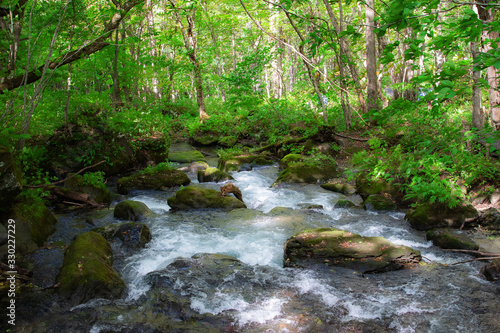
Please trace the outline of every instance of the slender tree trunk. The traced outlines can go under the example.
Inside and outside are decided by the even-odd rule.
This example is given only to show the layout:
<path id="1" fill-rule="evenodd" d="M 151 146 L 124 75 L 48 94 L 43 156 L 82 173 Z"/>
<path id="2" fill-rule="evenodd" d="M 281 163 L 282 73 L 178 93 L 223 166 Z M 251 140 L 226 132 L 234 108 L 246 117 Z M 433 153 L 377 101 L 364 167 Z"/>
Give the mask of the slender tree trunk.
<path id="1" fill-rule="evenodd" d="M 484 114 L 482 110 L 481 103 L 481 88 L 479 84 L 479 80 L 481 75 L 481 71 L 476 71 L 472 70 L 473 86 L 473 95 L 472 100 L 473 104 L 472 117 L 472 126 L 477 129 L 480 130 L 484 128 Z M 471 42 L 471 49 L 473 57 L 473 62 L 475 62 L 478 56 L 479 49 L 478 46 L 478 42 Z"/>
<path id="2" fill-rule="evenodd" d="M 112 99 L 113 107 L 114 113 L 124 105 L 121 99 L 120 84 L 118 69 L 118 58 L 120 46 L 119 45 L 119 33 L 117 29 L 116 31 L 115 46 L 113 62 L 113 72 L 112 76 L 113 82 L 113 89 L 111 99 Z"/>
<path id="3" fill-rule="evenodd" d="M 212 22 L 210 20 L 209 25 L 210 32 L 216 59 L 216 65 L 217 73 L 219 81 L 218 84 L 222 101 L 225 102 L 226 100 L 226 95 L 225 90 L 221 81 L 222 80 L 223 70 L 220 55 L 219 49 L 217 41 L 217 37 L 214 30 Z M 206 13 L 208 17 L 210 17 L 205 4 L 204 8 Z"/>
<path id="4" fill-rule="evenodd" d="M 377 69 L 376 62 L 376 47 L 374 31 L 374 18 L 375 14 L 374 7 L 374 0 L 367 0 L 366 3 L 366 57 L 367 79 L 367 106 L 368 110 L 378 109 L 377 75 L 376 70 Z"/>

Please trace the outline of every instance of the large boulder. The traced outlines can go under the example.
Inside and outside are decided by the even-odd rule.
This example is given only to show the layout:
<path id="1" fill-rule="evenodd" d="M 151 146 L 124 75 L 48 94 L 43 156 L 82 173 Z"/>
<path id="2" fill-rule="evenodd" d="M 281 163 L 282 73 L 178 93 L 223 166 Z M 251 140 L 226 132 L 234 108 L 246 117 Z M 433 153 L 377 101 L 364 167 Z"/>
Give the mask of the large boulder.
<path id="1" fill-rule="evenodd" d="M 190 184 L 190 179 L 184 172 L 176 170 L 161 170 L 163 171 L 143 172 L 126 177 L 120 179 L 117 184 L 117 189 L 119 194 L 128 194 L 130 190 L 158 190 L 164 188 L 174 187 L 183 185 L 184 186 Z"/>
<path id="2" fill-rule="evenodd" d="M 429 203 L 427 204 L 421 204 L 407 211 L 405 218 L 414 229 L 424 231 L 430 230 L 436 228 L 443 228 L 447 227 L 456 228 L 460 228 L 466 220 L 478 217 L 479 213 L 474 207 L 469 204 L 461 205 L 451 208 L 446 205 L 438 203 Z"/>
<path id="3" fill-rule="evenodd" d="M 234 180 L 234 178 L 229 174 L 216 168 L 212 168 L 210 167 L 204 170 L 199 170 L 197 174 L 198 181 L 201 183 L 204 182 L 218 182 L 230 180 Z"/>
<path id="4" fill-rule="evenodd" d="M 357 175 L 356 182 L 356 192 L 365 200 L 369 195 L 376 194 L 391 192 L 390 184 L 384 179 L 374 177 L 365 172 L 363 172 Z"/>
<path id="5" fill-rule="evenodd" d="M 138 221 L 144 218 L 153 214 L 151 210 L 144 203 L 137 201 L 130 200 L 126 200 L 119 203 L 115 206 L 114 213 L 114 217 L 118 219 L 133 221 Z"/>
<path id="6" fill-rule="evenodd" d="M 60 285 L 57 290 L 61 296 L 68 299 L 72 302 L 77 304 L 86 302 L 91 299 L 96 298 L 115 298 L 120 297 L 125 287 L 125 283 L 113 267 L 113 255 L 111 247 L 103 236 L 95 232 L 90 231 L 80 235 L 73 242 L 67 249 L 61 269 L 57 277 L 57 281 Z"/>
<path id="7" fill-rule="evenodd" d="M 0 146 L 0 213 L 9 211 L 14 199 L 22 190 L 22 173 L 16 165 L 12 154 L 7 147 Z"/>
<path id="8" fill-rule="evenodd" d="M 202 153 L 196 150 L 192 150 L 188 151 L 176 151 L 178 152 L 173 151 L 168 154 L 168 160 L 173 162 L 184 163 L 190 163 L 202 161 L 205 162 L 206 160 Z"/>
<path id="9" fill-rule="evenodd" d="M 403 246 L 393 244 L 381 237 L 365 237 L 343 230 L 332 228 L 320 228 L 301 232 L 288 239 L 285 244 L 284 267 L 301 267 L 338 266 L 355 270 L 363 273 L 376 272 L 382 272 L 400 269 L 417 262 L 421 261 L 421 255 L 419 251 Z"/>
<path id="10" fill-rule="evenodd" d="M 218 169 L 226 172 L 237 171 L 247 171 L 252 169 L 253 167 L 263 165 L 272 165 L 274 162 L 270 156 L 264 155 L 241 155 L 237 156 L 229 156 L 223 159 L 220 159 L 218 165 Z"/>
<path id="11" fill-rule="evenodd" d="M 330 179 L 337 177 L 339 173 L 335 164 L 319 165 L 313 165 L 306 163 L 299 162 L 290 165 L 284 170 L 280 173 L 278 177 L 273 186 L 275 186 L 281 183 L 305 183 L 314 184 L 320 182 L 324 182 Z"/>
<path id="12" fill-rule="evenodd" d="M 221 193 L 215 190 L 202 188 L 193 186 L 188 186 L 177 191 L 175 196 L 168 198 L 168 205 L 174 210 L 185 210 L 207 208 L 220 208 L 224 209 L 247 208 L 243 202 L 233 197 L 227 196 L 222 196 Z"/>
<path id="13" fill-rule="evenodd" d="M 81 193 L 89 194 L 91 198 L 95 200 L 99 204 L 111 204 L 111 195 L 108 189 L 104 183 L 97 182 L 91 183 L 86 182 L 83 176 L 77 175 L 71 178 L 67 179 L 64 183 L 64 187 L 69 190 Z"/>

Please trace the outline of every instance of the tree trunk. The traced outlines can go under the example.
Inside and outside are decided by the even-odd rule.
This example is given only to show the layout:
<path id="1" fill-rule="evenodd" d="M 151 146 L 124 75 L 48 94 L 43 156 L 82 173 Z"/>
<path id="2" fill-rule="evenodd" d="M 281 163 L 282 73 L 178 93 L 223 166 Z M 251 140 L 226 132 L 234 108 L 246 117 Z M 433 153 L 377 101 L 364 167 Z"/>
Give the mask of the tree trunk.
<path id="1" fill-rule="evenodd" d="M 482 73 L 478 70 L 476 71 L 472 70 L 473 86 L 473 95 L 472 100 L 473 104 L 472 117 L 472 126 L 477 129 L 480 130 L 484 128 L 484 114 L 482 110 L 481 103 L 481 88 L 479 84 L 479 80 Z M 474 64 L 478 56 L 479 49 L 478 46 L 479 42 L 471 42 L 471 48 L 473 59 Z"/>
<path id="2" fill-rule="evenodd" d="M 367 109 L 370 110 L 374 109 L 378 109 L 377 75 L 376 70 L 376 47 L 374 29 L 374 18 L 375 14 L 374 7 L 374 0 L 367 0 L 366 3 L 366 58 L 367 80 Z"/>
<path id="3" fill-rule="evenodd" d="M 118 70 L 118 56 L 120 47 L 119 44 L 119 33 L 116 29 L 115 49 L 113 61 L 113 72 L 112 76 L 113 82 L 113 89 L 111 99 L 112 99 L 113 107 L 114 113 L 124 105 L 121 99 L 120 86 Z"/>

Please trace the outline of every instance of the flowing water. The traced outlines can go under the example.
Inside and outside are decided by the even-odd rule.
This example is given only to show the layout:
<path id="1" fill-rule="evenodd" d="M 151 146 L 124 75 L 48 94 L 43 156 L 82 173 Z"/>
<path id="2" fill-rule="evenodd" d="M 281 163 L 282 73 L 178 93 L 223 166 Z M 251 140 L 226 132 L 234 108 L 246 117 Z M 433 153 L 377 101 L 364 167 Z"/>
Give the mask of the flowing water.
<path id="1" fill-rule="evenodd" d="M 500 304 L 498 284 L 485 281 L 478 273 L 482 264 L 475 262 L 450 265 L 472 257 L 445 252 L 425 240 L 425 233 L 412 230 L 401 212 L 382 213 L 368 212 L 358 208 L 333 208 L 338 199 L 346 199 L 343 195 L 324 190 L 317 185 L 291 185 L 279 188 L 269 188 L 279 174 L 275 165 L 232 174 L 249 209 L 240 209 L 229 212 L 214 210 L 171 212 L 166 200 L 174 191 L 136 192 L 132 199 L 143 202 L 151 208 L 155 216 L 145 221 L 152 231 L 152 241 L 143 249 L 131 256 L 119 261 L 118 268 L 128 286 L 125 298 L 117 301 L 96 300 L 72 309 L 73 313 L 98 312 L 83 331 L 97 332 L 227 331 L 236 332 L 500 332 L 500 322 L 497 315 Z M 405 245 L 420 250 L 427 264 L 399 271 L 366 275 L 340 268 L 317 270 L 282 268 L 283 246 L 288 238 L 299 231 L 317 227 L 335 227 L 368 236 L 381 236 L 396 244 Z M 234 263 L 226 267 L 205 270 L 192 256 L 201 253 L 225 254 L 236 258 L 242 263 Z M 197 185 L 217 189 L 221 184 L 205 183 Z M 193 326 L 182 326 L 183 321 L 198 322 Z M 163 317 L 168 317 L 178 324 L 165 321 Z M 323 208 L 305 209 L 320 204 Z"/>

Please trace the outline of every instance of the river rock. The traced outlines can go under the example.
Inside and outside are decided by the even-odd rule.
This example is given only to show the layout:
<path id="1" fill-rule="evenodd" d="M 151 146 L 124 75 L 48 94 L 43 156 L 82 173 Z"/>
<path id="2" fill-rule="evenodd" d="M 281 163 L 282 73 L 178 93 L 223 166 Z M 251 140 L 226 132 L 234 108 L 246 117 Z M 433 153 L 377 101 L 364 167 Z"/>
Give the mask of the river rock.
<path id="1" fill-rule="evenodd" d="M 473 239 L 466 234 L 465 232 L 457 230 L 451 229 L 433 229 L 426 232 L 427 241 L 428 240 L 432 241 L 434 245 L 444 249 L 453 249 L 474 250 L 478 250 L 479 246 L 475 243 Z"/>
<path id="2" fill-rule="evenodd" d="M 478 217 L 479 213 L 474 207 L 469 204 L 462 205 L 452 208 L 450 208 L 446 205 L 438 203 L 431 203 L 427 204 L 421 204 L 414 208 L 409 209 L 404 218 L 409 221 L 412 227 L 417 230 L 425 231 L 436 228 L 446 228 L 444 227 L 460 228 L 466 220 Z"/>
<path id="3" fill-rule="evenodd" d="M 158 190 L 164 188 L 180 186 L 186 186 L 191 182 L 188 176 L 184 172 L 176 170 L 164 170 L 166 171 L 147 172 L 143 172 L 126 177 L 120 179 L 117 184 L 117 189 L 119 194 L 128 194 L 130 190 Z"/>
<path id="4" fill-rule="evenodd" d="M 321 187 L 327 190 L 347 195 L 351 195 L 355 193 L 356 193 L 356 187 L 352 185 L 342 181 L 338 181 L 340 182 L 336 182 L 321 184 Z"/>
<path id="5" fill-rule="evenodd" d="M 481 214 L 474 222 L 479 225 L 483 228 L 489 230 L 500 230 L 500 212 L 495 208 L 491 207 L 483 212 Z"/>
<path id="6" fill-rule="evenodd" d="M 201 183 L 204 182 L 218 182 L 230 180 L 234 180 L 234 178 L 229 174 L 216 168 L 212 168 L 210 167 L 204 170 L 199 170 L 197 174 L 198 181 Z"/>
<path id="7" fill-rule="evenodd" d="M 300 154 L 288 154 L 282 158 L 279 163 L 279 168 L 281 169 L 285 169 L 291 165 L 291 164 L 304 161 L 304 160 L 308 158 L 304 155 Z"/>
<path id="8" fill-rule="evenodd" d="M 152 237 L 149 229 L 146 225 L 142 223 L 137 223 L 131 222 L 129 223 L 115 224 L 103 227 L 95 228 L 91 230 L 102 235 L 105 239 L 110 240 L 114 238 L 119 239 L 124 246 L 131 248 L 144 248 L 146 244 L 150 242 Z"/>
<path id="9" fill-rule="evenodd" d="M 194 162 L 187 166 L 183 166 L 178 168 L 178 170 L 185 172 L 192 172 L 196 174 L 201 170 L 205 170 L 210 167 L 209 166 L 206 162 Z"/>
<path id="10" fill-rule="evenodd" d="M 137 201 L 130 200 L 126 200 L 117 204 L 114 209 L 114 217 L 118 219 L 133 221 L 138 221 L 144 218 L 153 214 L 151 210 L 144 203 Z"/>
<path id="11" fill-rule="evenodd" d="M 60 285 L 57 290 L 62 297 L 67 298 L 74 303 L 79 304 L 94 298 L 115 298 L 120 296 L 125 288 L 125 284 L 116 270 L 112 267 L 113 261 L 113 254 L 110 246 L 103 236 L 95 232 L 90 231 L 82 234 L 77 237 L 67 249 L 61 269 L 57 277 L 57 281 Z"/>
<path id="12" fill-rule="evenodd" d="M 237 171 L 250 171 L 253 167 L 263 165 L 272 165 L 274 162 L 270 156 L 264 155 L 240 155 L 238 156 L 229 156 L 224 159 L 220 159 L 218 165 L 218 169 L 226 172 Z"/>
<path id="13" fill-rule="evenodd" d="M 69 190 L 81 193 L 87 194 L 99 204 L 111 204 L 111 195 L 108 189 L 105 184 L 101 183 L 97 184 L 90 184 L 86 183 L 84 177 L 79 175 L 71 177 L 64 182 L 64 187 Z"/>
<path id="14" fill-rule="evenodd" d="M 481 271 L 479 272 L 485 276 L 487 280 L 492 281 L 496 281 L 500 280 L 500 258 L 496 259 L 495 259 L 490 263 L 482 267 Z"/>
<path id="15" fill-rule="evenodd" d="M 202 153 L 196 150 L 192 150 L 188 151 L 182 151 L 170 152 L 168 156 L 168 160 L 173 162 L 184 163 L 202 162 L 206 162 L 206 160 Z"/>
<path id="16" fill-rule="evenodd" d="M 220 138 L 218 141 L 219 145 L 224 146 L 222 147 L 230 148 L 234 146 L 235 146 L 238 141 L 238 137 L 236 136 L 227 136 Z"/>
<path id="17" fill-rule="evenodd" d="M 390 199 L 380 194 L 371 194 L 373 195 L 369 195 L 363 203 L 363 207 L 365 210 L 372 211 L 391 211 L 397 209 L 397 205 Z"/>
<path id="18" fill-rule="evenodd" d="M 22 188 L 22 174 L 20 170 L 15 163 L 13 156 L 9 149 L 6 147 L 0 146 L 0 213 L 9 211 L 16 196 L 21 192 Z"/>
<path id="19" fill-rule="evenodd" d="M 220 208 L 224 209 L 247 208 L 243 202 L 231 196 L 222 196 L 220 192 L 215 190 L 202 188 L 194 186 L 188 186 L 177 191 L 175 196 L 168 198 L 168 205 L 174 210 L 184 210 L 208 208 Z"/>
<path id="20" fill-rule="evenodd" d="M 365 237 L 343 230 L 332 228 L 320 228 L 303 231 L 289 238 L 285 243 L 284 266 L 291 267 L 338 266 L 355 270 L 363 273 L 382 272 L 400 269 L 417 262 L 421 260 L 420 252 L 405 246 L 395 245 L 381 237 Z"/>
<path id="21" fill-rule="evenodd" d="M 354 208 L 358 207 L 356 204 L 349 200 L 345 199 L 340 199 L 334 204 L 334 208 Z"/>

